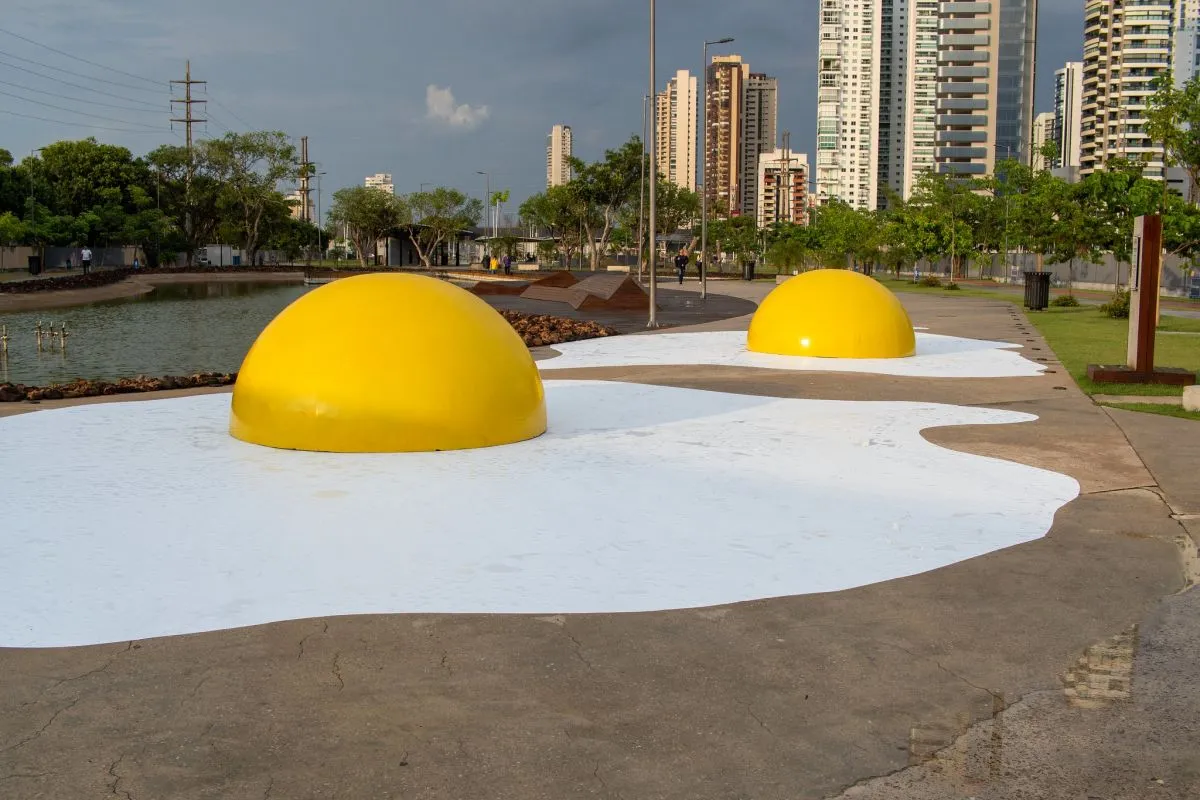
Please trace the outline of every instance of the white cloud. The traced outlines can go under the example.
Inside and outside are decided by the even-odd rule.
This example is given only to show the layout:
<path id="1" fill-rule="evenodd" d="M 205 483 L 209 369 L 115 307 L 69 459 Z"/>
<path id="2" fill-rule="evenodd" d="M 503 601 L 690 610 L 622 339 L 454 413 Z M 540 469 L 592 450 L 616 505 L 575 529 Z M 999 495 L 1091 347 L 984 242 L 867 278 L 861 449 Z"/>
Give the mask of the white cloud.
<path id="1" fill-rule="evenodd" d="M 473 107 L 468 104 L 457 104 L 452 91 L 449 87 L 444 88 L 429 84 L 426 91 L 427 118 L 456 128 L 473 129 L 489 117 L 490 111 L 488 105 Z"/>

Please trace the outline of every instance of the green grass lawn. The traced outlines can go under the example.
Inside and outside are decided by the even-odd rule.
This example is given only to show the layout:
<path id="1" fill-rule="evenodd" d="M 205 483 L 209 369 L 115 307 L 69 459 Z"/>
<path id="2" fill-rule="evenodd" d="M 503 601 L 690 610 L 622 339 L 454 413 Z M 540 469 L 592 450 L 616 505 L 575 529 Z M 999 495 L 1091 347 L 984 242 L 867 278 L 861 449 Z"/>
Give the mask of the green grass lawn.
<path id="1" fill-rule="evenodd" d="M 923 286 L 908 279 L 898 279 L 876 275 L 877 280 L 894 292 L 902 292 L 939 295 L 953 297 L 978 297 L 1013 303 L 1021 303 L 1023 299 L 1023 294 L 978 288 L 962 284 L 958 290 L 948 289 L 944 286 L 936 287 Z"/>
<path id="2" fill-rule="evenodd" d="M 1200 421 L 1200 413 L 1185 410 L 1181 407 L 1150 404 L 1112 404 L 1106 403 L 1102 405 L 1107 407 L 1139 412 L 1154 413 L 1162 415 Z"/>
<path id="3" fill-rule="evenodd" d="M 1097 383 L 1088 379 L 1086 373 L 1089 364 L 1120 365 L 1126 362 L 1128 321 L 1108 318 L 1094 307 L 1048 309 L 1043 312 L 1029 313 L 1028 317 L 1039 330 L 1082 390 L 1087 394 L 1180 396 L 1183 392 L 1180 387 L 1132 384 Z M 1200 337 L 1165 334 L 1163 332 L 1200 333 L 1200 319 L 1163 316 L 1156 340 L 1155 361 L 1158 366 L 1180 367 L 1194 371 L 1200 370 Z"/>

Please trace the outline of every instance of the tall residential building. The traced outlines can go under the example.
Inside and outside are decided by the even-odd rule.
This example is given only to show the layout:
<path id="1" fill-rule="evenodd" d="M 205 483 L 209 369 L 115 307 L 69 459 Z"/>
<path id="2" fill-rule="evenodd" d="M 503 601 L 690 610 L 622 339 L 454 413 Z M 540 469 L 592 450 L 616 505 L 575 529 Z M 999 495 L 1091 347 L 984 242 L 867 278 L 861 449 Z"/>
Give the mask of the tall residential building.
<path id="1" fill-rule="evenodd" d="M 706 72 L 706 123 L 708 130 L 708 148 L 705 166 L 704 184 L 710 204 L 718 201 L 734 215 L 755 216 L 758 201 L 757 180 L 759 155 L 775 150 L 777 134 L 777 78 L 754 72 L 738 55 L 713 56 Z"/>
<path id="2" fill-rule="evenodd" d="M 698 79 L 685 70 L 680 70 L 669 82 L 666 89 L 657 95 L 656 134 L 656 147 L 659 174 L 665 179 L 687 190 L 696 191 L 696 174 L 698 95 Z"/>
<path id="3" fill-rule="evenodd" d="M 1102 168 L 1114 157 L 1145 162 L 1144 177 L 1161 180 L 1164 176 L 1163 153 L 1146 134 L 1144 114 L 1148 97 L 1154 93 L 1153 80 L 1171 67 L 1172 33 L 1176 22 L 1174 0 L 1139 0 L 1127 3 L 1122 0 L 1087 0 L 1084 11 L 1084 45 L 1080 172 L 1083 176 Z"/>
<path id="4" fill-rule="evenodd" d="M 1036 0 L 992 0 L 977 2 L 925 0 L 822 0 L 819 39 L 817 193 L 822 203 L 834 197 L 861 209 L 885 206 L 890 193 L 907 198 L 921 174 L 931 169 L 950 174 L 979 175 L 991 172 L 997 157 L 1027 158 L 1032 118 L 1034 40 L 1036 36 Z"/>
<path id="5" fill-rule="evenodd" d="M 573 154 L 572 131 L 570 127 L 565 125 L 554 125 L 547 139 L 546 157 L 547 165 L 547 188 L 567 184 L 571 179 L 571 167 L 569 161 Z"/>
<path id="6" fill-rule="evenodd" d="M 760 154 L 757 175 L 758 196 L 757 201 L 757 225 L 761 228 L 769 226 L 775 222 L 786 221 L 801 225 L 807 224 L 808 196 L 807 189 L 808 159 L 806 154 L 795 152 L 786 147 Z"/>
<path id="7" fill-rule="evenodd" d="M 375 188 L 390 194 L 395 194 L 392 174 L 383 173 L 379 173 L 365 178 L 365 186 L 368 188 Z"/>
<path id="8" fill-rule="evenodd" d="M 1054 142 L 1054 112 L 1043 112 L 1036 115 L 1033 125 L 1031 143 L 1029 150 L 1030 154 L 1030 166 L 1036 171 L 1052 168 L 1053 159 L 1047 160 L 1043 155 L 1042 151 L 1047 142 Z"/>
<path id="9" fill-rule="evenodd" d="M 992 173 L 996 160 L 1010 158 L 1029 163 L 1029 145 L 1031 140 L 1037 0 L 994 0 L 990 2 L 942 2 L 940 8 L 939 72 L 937 134 L 936 169 L 942 173 L 977 176 Z"/>
<path id="10" fill-rule="evenodd" d="M 739 213 L 738 202 L 740 195 L 739 173 L 741 165 L 742 139 L 742 114 L 745 86 L 749 76 L 749 66 L 743 63 L 739 55 L 714 56 L 706 71 L 706 88 L 705 92 L 707 139 L 707 150 L 704 163 L 705 171 L 703 186 L 710 208 L 723 206 L 732 214 Z"/>
<path id="11" fill-rule="evenodd" d="M 818 134 L 816 176 L 818 199 L 823 203 L 836 198 L 862 209 L 874 208 L 877 202 L 879 173 L 879 147 L 881 48 L 882 6 L 875 0 L 821 0 L 821 18 L 819 30 L 818 111 Z M 886 72 L 893 87 L 899 78 L 893 69 Z M 893 67 L 897 64 L 894 52 L 889 55 Z"/>
<path id="12" fill-rule="evenodd" d="M 747 80 L 744 96 L 742 128 L 742 148 L 739 211 L 743 215 L 757 218 L 759 192 L 758 177 L 761 154 L 773 152 L 777 145 L 778 78 L 752 72 Z"/>
<path id="13" fill-rule="evenodd" d="M 1081 107 L 1083 91 L 1083 62 L 1067 62 L 1063 67 L 1055 72 L 1054 121 L 1053 139 L 1059 148 L 1059 155 L 1050 166 L 1058 172 L 1059 176 L 1073 182 L 1077 176 L 1080 163 Z"/>

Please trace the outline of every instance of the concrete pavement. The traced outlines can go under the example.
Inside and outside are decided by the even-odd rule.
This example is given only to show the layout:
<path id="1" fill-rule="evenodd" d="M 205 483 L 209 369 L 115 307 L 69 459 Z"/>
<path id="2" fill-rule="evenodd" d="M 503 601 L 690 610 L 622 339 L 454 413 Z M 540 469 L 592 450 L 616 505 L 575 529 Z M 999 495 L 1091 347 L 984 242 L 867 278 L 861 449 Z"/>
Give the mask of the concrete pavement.
<path id="1" fill-rule="evenodd" d="M 1011 304 L 998 300 L 901 295 L 916 324 L 944 333 L 1019 342 L 1053 371 L 1043 377 L 994 380 L 928 380 L 855 375 L 673 367 L 563 371 L 552 378 L 603 378 L 792 397 L 919 400 L 1002 407 L 1040 415 L 1034 424 L 936 429 L 925 435 L 939 445 L 1065 471 L 1081 481 L 1083 495 L 1061 511 L 1046 538 L 929 573 L 841 593 L 766 600 L 726 607 L 647 614 L 557 617 L 375 616 L 296 621 L 239 630 L 80 649 L 0 651 L 0 796 L 23 799 L 92 796 L 198 798 L 706 798 L 1193 797 L 1200 793 L 1198 689 L 1193 685 L 1197 594 L 1179 594 L 1195 577 L 1195 493 L 1200 427 L 1193 422 L 1099 409 L 1076 389 L 1040 336 Z M 772 286 L 713 281 L 710 290 L 753 302 Z M 703 326 L 745 327 L 746 318 Z"/>

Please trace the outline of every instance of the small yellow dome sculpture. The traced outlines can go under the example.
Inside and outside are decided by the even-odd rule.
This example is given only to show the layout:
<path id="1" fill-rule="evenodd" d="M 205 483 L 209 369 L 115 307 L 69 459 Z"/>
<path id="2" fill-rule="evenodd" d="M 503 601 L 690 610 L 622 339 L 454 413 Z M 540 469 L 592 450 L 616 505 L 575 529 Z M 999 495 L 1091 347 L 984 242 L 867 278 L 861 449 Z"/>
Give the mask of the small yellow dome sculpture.
<path id="1" fill-rule="evenodd" d="M 244 360 L 233 394 L 230 434 L 240 440 L 275 448 L 327 452 L 413 452 L 483 448 L 531 439 L 545 433 L 547 422 L 542 382 L 531 354 L 513 328 L 484 301 L 450 283 L 426 276 L 375 274 L 339 280 L 306 294 L 283 311 L 264 329 Z"/>
<path id="2" fill-rule="evenodd" d="M 759 353 L 837 358 L 900 358 L 914 355 L 916 348 L 913 326 L 904 308 L 894 294 L 874 279 L 853 271 L 838 269 L 825 269 L 804 273 L 788 280 L 769 294 L 753 317 L 748 334 L 748 350 Z"/>

